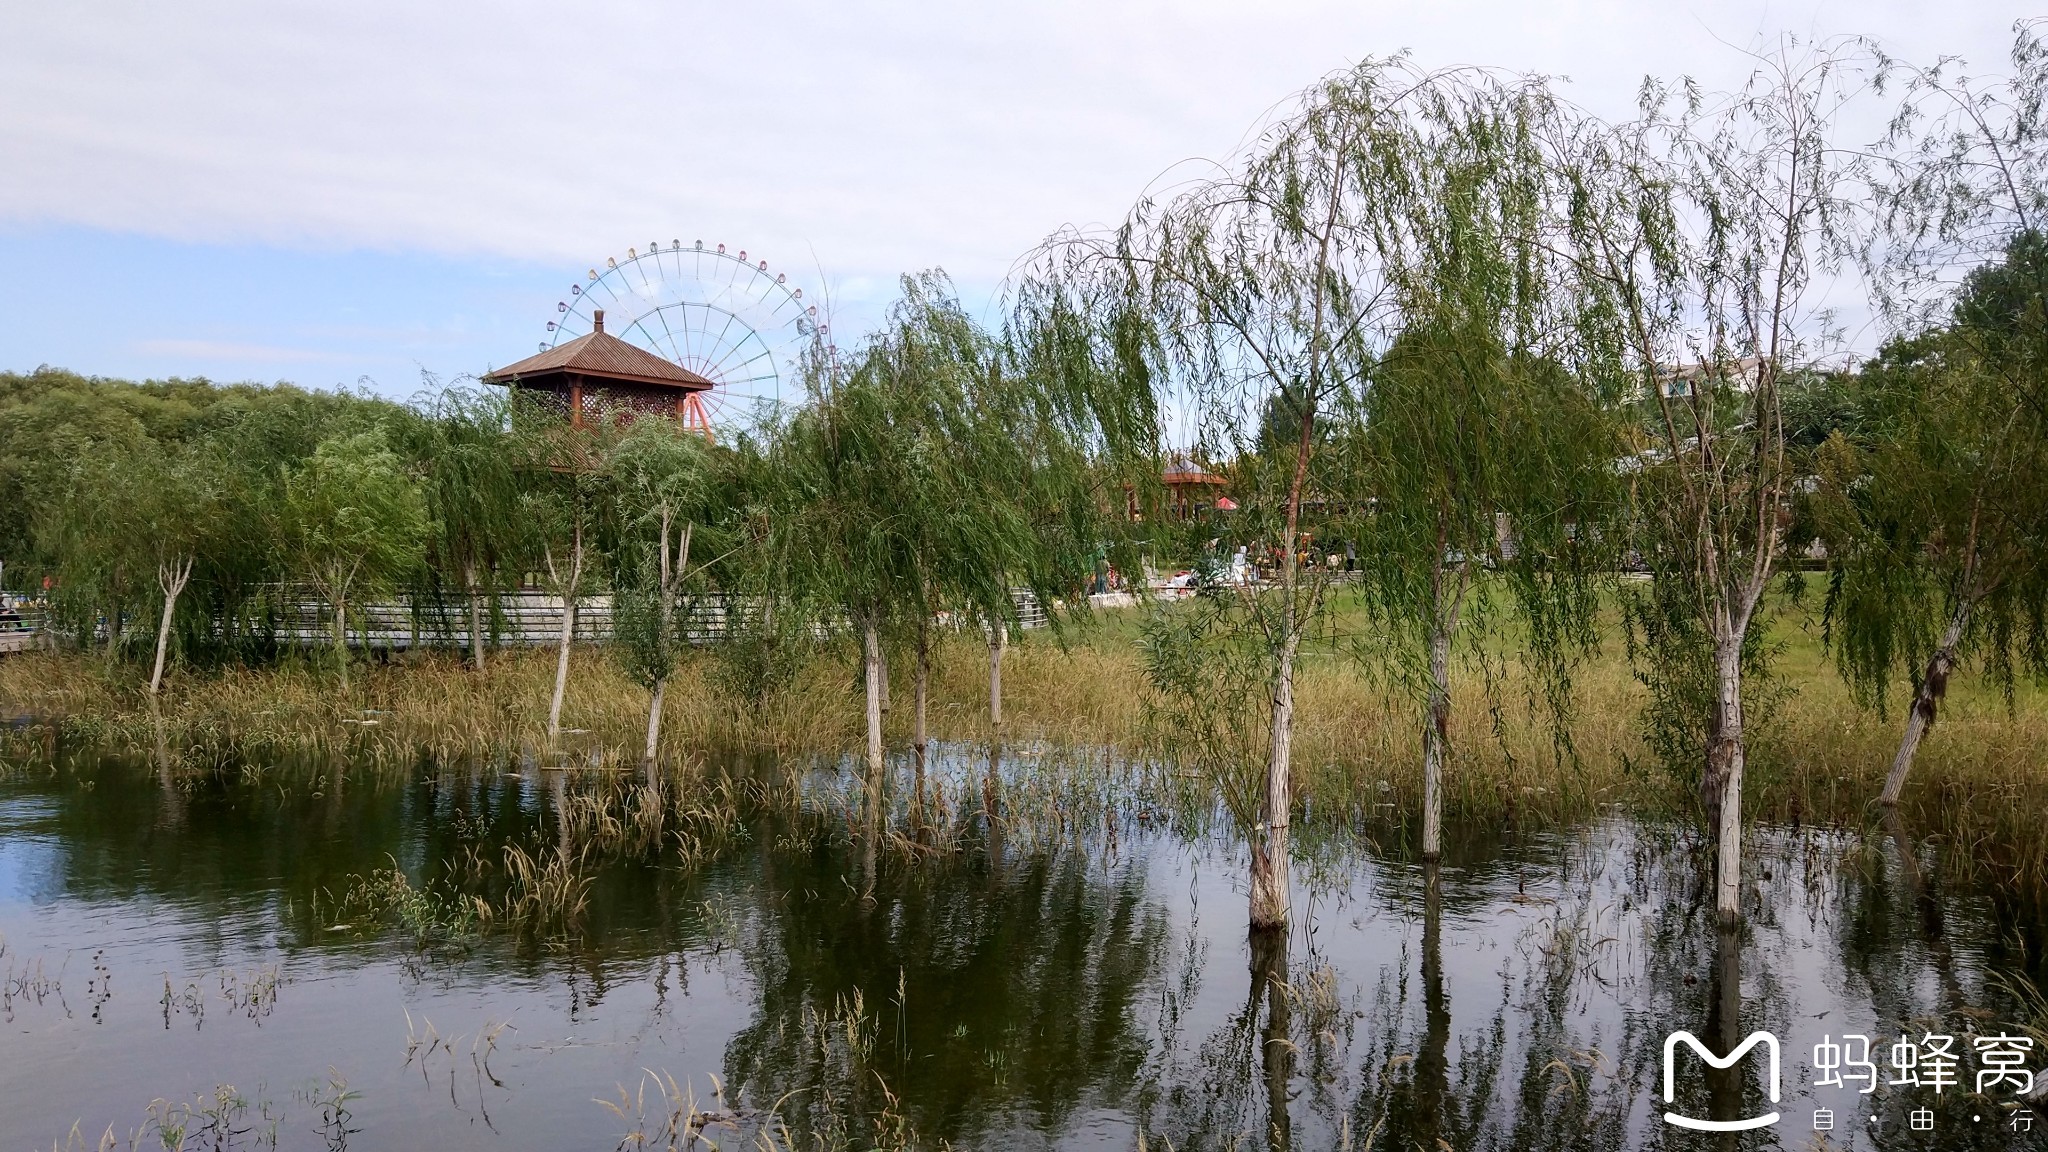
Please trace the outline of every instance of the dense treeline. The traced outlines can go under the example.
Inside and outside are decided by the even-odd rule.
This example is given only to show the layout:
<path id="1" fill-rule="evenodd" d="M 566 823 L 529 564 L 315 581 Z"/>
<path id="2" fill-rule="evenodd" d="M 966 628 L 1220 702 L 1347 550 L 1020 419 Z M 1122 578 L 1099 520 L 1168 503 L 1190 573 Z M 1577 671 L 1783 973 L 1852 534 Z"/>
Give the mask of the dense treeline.
<path id="1" fill-rule="evenodd" d="M 1881 711 L 1899 676 L 1914 690 L 1883 800 L 1895 802 L 1952 674 L 1973 664 L 1999 683 L 2048 674 L 2048 386 L 2048 242 L 2041 227 L 2044 51 L 2021 27 L 2011 77 L 1990 86 L 1837 46 L 1787 47 L 1734 94 L 1646 85 L 1637 120 L 1607 124 L 1558 100 L 1543 79 L 1373 60 L 1321 82 L 1214 179 L 1141 204 L 1116 229 L 1055 235 L 1016 280 L 999 332 L 964 313 L 941 273 L 909 277 L 885 325 L 855 354 L 816 349 L 803 366 L 805 404 L 711 444 L 660 420 L 573 430 L 522 410 L 515 394 L 455 387 L 404 405 L 356 396 L 179 381 L 128 385 L 46 371 L 0 377 L 0 544 L 15 589 L 49 579 L 58 626 L 147 666 L 152 693 L 167 658 L 253 660 L 273 654 L 284 600 L 317 599 L 344 679 L 352 608 L 402 592 L 418 612 L 456 613 L 480 668 L 493 596 L 535 580 L 565 602 L 548 731 L 558 731 L 578 601 L 599 589 L 614 596 L 615 656 L 651 694 L 646 758 L 658 755 L 660 706 L 695 600 L 717 592 L 734 605 L 717 658 L 736 691 L 765 694 L 834 632 L 856 647 L 866 689 L 867 773 L 879 789 L 888 658 L 911 660 L 917 797 L 922 798 L 931 631 L 942 620 L 989 638 L 993 717 L 1017 587 L 1069 602 L 1108 571 L 1193 565 L 1204 594 L 1146 618 L 1148 697 L 1185 763 L 1211 779 L 1251 846 L 1253 927 L 1287 924 L 1295 675 L 1315 647 L 1403 688 L 1422 734 L 1422 855 L 1439 854 L 1452 662 L 1515 648 L 1564 764 L 1572 760 L 1573 672 L 1600 643 L 1621 644 L 1648 693 L 1643 732 L 1715 833 L 1718 912 L 1739 915 L 1745 726 L 1771 673 L 1770 590 L 1799 568 L 1824 567 L 1829 650 L 1860 699 Z M 1189 522 L 1162 515 L 1156 489 L 1169 443 L 1226 474 L 1237 511 Z M 1893 336 L 1869 361 L 1844 363 L 1821 298 L 1858 282 Z M 1881 78 L 1901 101 L 1885 139 L 1853 150 L 1836 140 L 1840 110 Z M 1364 604 L 1368 635 L 1334 630 L 1339 596 Z M 1242 546 L 1261 576 L 1229 579 L 1222 558 Z"/>
<path id="2" fill-rule="evenodd" d="M 963 312 L 944 276 L 909 277 L 889 327 L 844 362 L 820 349 L 807 370 L 808 402 L 776 421 L 714 443 L 662 418 L 569 427 L 507 390 L 469 385 L 425 392 L 409 405 L 366 396 L 190 381 L 134 384 L 53 371 L 0 375 L 0 453 L 7 460 L 9 587 L 42 593 L 51 627 L 113 660 L 136 657 L 154 695 L 169 661 L 271 660 L 299 642 L 307 604 L 315 605 L 343 684 L 368 603 L 403 601 L 423 634 L 465 644 L 481 669 L 504 594 L 535 585 L 563 602 L 549 733 L 559 731 L 578 605 L 596 592 L 611 596 L 616 659 L 651 692 L 646 758 L 657 756 L 661 700 L 698 601 L 717 596 L 730 681 L 749 696 L 769 691 L 829 634 L 849 629 L 862 638 L 871 697 L 880 691 L 883 647 L 908 649 L 923 685 L 935 619 L 973 626 L 990 635 L 997 692 L 1001 650 L 1017 621 L 1019 588 L 1050 602 L 1082 591 L 1122 498 L 1107 491 L 1093 400 L 1034 387 L 1021 363 Z M 870 712 L 870 751 L 880 759 L 879 698 Z"/>

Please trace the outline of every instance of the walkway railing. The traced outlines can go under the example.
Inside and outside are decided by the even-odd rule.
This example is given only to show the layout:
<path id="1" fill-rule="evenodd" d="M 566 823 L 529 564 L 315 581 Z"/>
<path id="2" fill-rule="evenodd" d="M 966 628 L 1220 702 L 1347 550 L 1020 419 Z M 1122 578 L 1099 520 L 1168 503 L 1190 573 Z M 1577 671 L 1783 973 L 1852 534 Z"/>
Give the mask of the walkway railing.
<path id="1" fill-rule="evenodd" d="M 349 606 L 345 642 L 352 648 L 398 651 L 420 648 L 467 648 L 471 642 L 471 597 L 458 592 L 434 597 L 407 598 Z M 478 596 L 482 641 L 492 647 L 548 646 L 560 641 L 563 598 L 536 589 Z M 289 591 L 289 596 L 272 594 L 271 613 L 258 632 L 288 647 L 332 644 L 331 608 L 311 595 Z M 694 646 L 710 646 L 762 609 L 763 601 L 755 597 L 715 595 L 686 598 L 681 607 L 683 633 Z M 601 644 L 610 641 L 613 631 L 613 597 L 608 594 L 594 594 L 578 598 L 574 634 L 578 641 Z M 1024 630 L 1044 627 L 1048 621 L 1046 608 L 1029 589 L 1012 589 L 1019 622 Z M 0 652 L 8 651 L 6 634 L 0 631 Z M 103 621 L 96 631 L 103 640 L 107 629 Z"/>

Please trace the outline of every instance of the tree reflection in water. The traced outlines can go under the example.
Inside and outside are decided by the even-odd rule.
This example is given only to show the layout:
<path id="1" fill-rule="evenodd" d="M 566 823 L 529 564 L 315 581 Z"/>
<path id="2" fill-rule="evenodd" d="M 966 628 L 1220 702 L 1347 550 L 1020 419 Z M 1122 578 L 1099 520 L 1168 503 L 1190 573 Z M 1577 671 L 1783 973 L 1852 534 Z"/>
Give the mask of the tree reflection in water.
<path id="1" fill-rule="evenodd" d="M 1716 933 L 1703 859 L 1685 829 L 1618 821 L 1536 838 L 1479 830 L 1431 870 L 1361 845 L 1342 849 L 1299 904 L 1308 914 L 1293 939 L 1248 941 L 1236 915 L 1204 920 L 1203 900 L 1237 908 L 1231 843 L 1183 839 L 1122 811 L 1104 832 L 1099 808 L 1062 839 L 1030 825 L 1031 784 L 978 761 L 950 807 L 968 839 L 914 836 L 893 782 L 846 776 L 831 802 L 796 813 L 763 813 L 692 870 L 632 859 L 592 865 L 590 912 L 565 936 L 489 933 L 437 957 L 402 987 L 438 1020 L 487 993 L 491 1011 L 571 1025 L 530 1034 L 584 1035 L 585 1022 L 649 1041 L 652 1065 L 706 1090 L 716 1072 L 754 1108 L 782 1099 L 793 1129 L 838 1126 L 865 1141 L 884 1112 L 904 1119 L 931 1144 L 1131 1148 L 1141 1130 L 1156 1149 L 1392 1149 L 1474 1152 L 1772 1147 L 1826 1102 L 1844 1132 L 1864 1133 L 1874 1106 L 1887 1133 L 1904 1128 L 1911 1092 L 1826 1096 L 1797 1078 L 1821 1034 L 1968 1033 L 2016 1019 L 2003 974 L 2041 979 L 2039 922 L 2014 895 L 1947 877 L 1911 830 L 1757 829 L 1750 845 L 1757 898 L 1740 933 Z M 325 977 L 332 1015 L 295 1022 L 293 993 L 273 1022 L 315 1029 L 320 1062 L 384 1050 L 388 1003 L 348 974 L 415 953 L 411 942 L 371 925 L 336 933 L 331 895 L 355 876 L 396 863 L 422 884 L 477 846 L 558 844 L 562 806 L 607 781 L 466 762 L 395 774 L 322 763 L 192 775 L 161 747 L 140 763 L 105 762 L 6 780 L 0 810 L 20 859 L 15 899 L 79 910 L 80 936 L 33 938 L 35 950 L 96 946 L 102 922 L 132 925 L 114 967 L 151 972 L 232 950 Z M 1777 1132 L 1706 1136 L 1662 1124 L 1661 1045 L 1679 1027 L 1723 1053 L 1760 1028 L 1780 1036 L 1787 1082 Z M 603 1092 L 641 1060 L 597 1046 L 497 1053 L 512 1089 L 492 1106 L 569 1139 L 587 1134 L 563 1105 Z M 1722 1074 L 1687 1056 L 1672 1111 L 1732 1119 L 1771 1110 L 1755 1057 Z M 1955 1096 L 1935 1103 L 1945 1148 L 2010 1148 Z M 175 1083 L 187 1058 L 139 1033 L 122 1044 L 162 1055 L 143 1072 Z M 62 1068 L 57 1041 L 24 1034 L 17 1069 Z M 108 1087 L 110 1115 L 133 1107 L 127 1082 Z M 373 1082 L 369 1108 L 403 1099 Z"/>
<path id="2" fill-rule="evenodd" d="M 1085 1104 L 1112 1105 L 1131 1093 L 1148 1050 L 1139 1002 L 1156 981 L 1170 936 L 1168 917 L 1136 866 L 1105 873 L 1077 851 L 1004 862 L 979 852 L 914 863 L 883 856 L 873 898 L 848 889 L 841 847 L 826 842 L 802 858 L 779 858 L 756 892 L 760 914 L 743 947 L 756 991 L 753 1020 L 730 1042 L 725 1059 L 728 1084 L 758 1104 L 788 1097 L 784 1112 L 798 1131 L 824 1121 L 810 1112 L 821 1099 L 869 1117 L 889 1106 L 882 1087 L 899 1099 L 919 1133 L 956 1142 L 1009 1125 L 1057 1129 Z"/>

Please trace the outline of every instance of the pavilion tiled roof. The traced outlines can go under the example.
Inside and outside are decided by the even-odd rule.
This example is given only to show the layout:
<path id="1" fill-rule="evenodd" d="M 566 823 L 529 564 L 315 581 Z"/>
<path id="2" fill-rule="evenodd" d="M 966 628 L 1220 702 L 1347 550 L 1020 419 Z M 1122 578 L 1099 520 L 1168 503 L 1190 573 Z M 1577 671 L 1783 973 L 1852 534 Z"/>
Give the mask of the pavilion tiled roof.
<path id="1" fill-rule="evenodd" d="M 492 372 L 483 378 L 489 384 L 510 384 L 519 379 L 564 374 L 572 374 L 697 391 L 713 388 L 713 381 L 611 335 L 600 329 Z"/>
<path id="2" fill-rule="evenodd" d="M 1162 482 L 1168 486 L 1191 485 L 1222 485 L 1227 483 L 1225 478 L 1207 470 L 1190 457 L 1183 455 L 1171 459 L 1163 469 Z"/>

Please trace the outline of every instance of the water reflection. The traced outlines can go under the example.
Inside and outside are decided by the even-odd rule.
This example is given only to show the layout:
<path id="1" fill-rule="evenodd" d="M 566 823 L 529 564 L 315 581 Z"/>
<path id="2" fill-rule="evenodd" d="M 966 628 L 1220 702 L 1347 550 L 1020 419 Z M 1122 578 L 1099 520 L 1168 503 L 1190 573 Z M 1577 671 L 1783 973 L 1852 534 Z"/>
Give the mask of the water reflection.
<path id="1" fill-rule="evenodd" d="M 1004 861 L 982 851 L 884 869 L 872 893 L 848 890 L 837 853 L 822 845 L 806 857 L 774 857 L 756 892 L 759 921 L 745 948 L 754 990 L 754 1016 L 726 1050 L 731 1083 L 763 1101 L 792 1095 L 792 1114 L 813 1122 L 814 1101 L 827 1098 L 869 1114 L 883 1109 L 882 1086 L 901 1099 L 922 1132 L 954 1141 L 1017 1123 L 1033 1129 L 1060 1128 L 1086 1103 L 1115 1099 L 1128 1089 L 1145 1054 L 1141 1001 L 1154 988 L 1171 921 L 1142 871 L 1128 866 L 1103 875 L 1079 852 Z"/>
<path id="2" fill-rule="evenodd" d="M 1944 880 L 1912 830 L 1895 821 L 1871 838 L 1825 829 L 1760 829 L 1752 856 L 1757 904 L 1741 932 L 1715 932 L 1702 856 L 1686 831 L 1615 820 L 1562 834 L 1513 836 L 1466 828 L 1441 866 L 1417 867 L 1361 844 L 1296 904 L 1310 916 L 1291 938 L 1245 938 L 1235 848 L 1226 841 L 1182 842 L 1125 813 L 1061 845 L 1014 831 L 1003 810 L 1020 768 L 975 756 L 944 832 L 945 806 L 911 804 L 898 777 L 847 779 L 845 807 L 763 815 L 702 867 L 620 862 L 594 874 L 589 911 L 573 934 L 486 936 L 466 949 L 420 953 L 405 939 L 335 924 L 335 896 L 352 878 L 394 863 L 424 885 L 476 845 L 561 845 L 576 796 L 617 782 L 484 762 L 426 766 L 410 774 L 270 766 L 192 779 L 160 748 L 142 762 L 88 761 L 0 782 L 0 971 L 60 971 L 64 997 L 9 1002 L 16 1021 L 0 1077 L 0 1137 L 41 1144 L 81 1121 L 133 1123 L 144 1102 L 250 1076 L 319 1077 L 333 1064 L 364 1094 L 356 1115 L 371 1142 L 474 1144 L 476 1105 L 487 1104 L 502 1148 L 612 1145 L 617 1121 L 588 1102 L 653 1066 L 707 1090 L 714 1072 L 751 1107 L 781 1100 L 793 1127 L 842 1125 L 862 1143 L 889 1128 L 965 1147 L 1159 1148 L 1552 1150 L 1807 1147 L 1815 1108 L 1839 1115 L 1828 1148 L 2027 1148 L 2011 1134 L 1972 1121 L 1966 1093 L 1935 1101 L 1889 1088 L 1869 1097 L 1814 1086 L 1806 1058 L 1822 1035 L 1992 1028 L 2015 1013 L 1998 975 L 2041 976 L 2037 925 L 2007 898 Z M 1681 1027 L 1724 1054 L 1761 1028 L 1782 1038 L 1786 1082 L 1774 1105 L 1753 1059 L 1721 1071 L 1687 1059 L 1670 1110 L 1725 1121 L 1780 1111 L 1782 1123 L 1764 1131 L 1702 1135 L 1666 1126 L 1661 1089 L 1664 1038 Z M 504 1021 L 489 1079 L 452 1093 L 402 1063 L 405 1016 L 473 1037 Z M 200 972 L 279 973 L 261 1021 L 218 1013 L 203 1032 L 155 999 L 154 983 L 210 990 Z M 1891 1136 L 1923 1102 L 1938 1111 L 1939 1140 Z M 103 952 L 115 993 L 103 994 L 87 959 Z"/>

